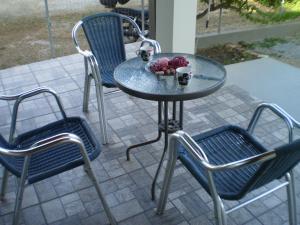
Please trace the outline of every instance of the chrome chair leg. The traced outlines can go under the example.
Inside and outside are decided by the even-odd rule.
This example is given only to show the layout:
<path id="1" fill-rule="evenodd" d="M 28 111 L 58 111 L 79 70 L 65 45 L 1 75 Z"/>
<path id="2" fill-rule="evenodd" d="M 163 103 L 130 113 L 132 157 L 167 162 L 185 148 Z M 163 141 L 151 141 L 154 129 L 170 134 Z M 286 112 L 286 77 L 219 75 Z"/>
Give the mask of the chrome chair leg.
<path id="1" fill-rule="evenodd" d="M 218 196 L 212 196 L 214 205 L 214 211 L 215 215 L 216 225 L 227 225 L 226 217 L 225 212 L 224 206 L 222 201 L 220 197 Z"/>
<path id="2" fill-rule="evenodd" d="M 92 77 L 91 76 L 88 72 L 88 61 L 86 57 L 84 57 L 85 76 L 84 86 L 83 101 L 83 111 L 86 112 L 88 111 L 88 107 L 90 92 L 91 81 Z"/>
<path id="3" fill-rule="evenodd" d="M 297 212 L 296 214 L 297 210 L 296 196 L 295 185 L 295 180 L 294 171 L 292 170 L 290 171 L 291 179 L 291 185 L 293 193 L 293 197 L 294 211 L 294 224 L 297 224 Z"/>
<path id="4" fill-rule="evenodd" d="M 91 170 L 90 162 L 85 162 L 85 167 L 84 165 L 85 170 L 87 173 L 89 177 L 93 183 L 94 186 L 101 201 L 105 212 L 108 218 L 111 225 L 117 225 L 117 223 L 115 219 L 110 210 L 105 198 L 100 188 L 95 175 L 93 172 L 92 168 Z"/>
<path id="5" fill-rule="evenodd" d="M 88 108 L 89 102 L 90 92 L 91 82 L 92 78 L 91 75 L 87 75 L 85 78 L 84 88 L 83 99 L 83 112 L 88 112 Z"/>
<path id="6" fill-rule="evenodd" d="M 23 195 L 25 187 L 25 182 L 27 177 L 29 164 L 29 160 L 30 160 L 29 156 L 26 156 L 24 161 L 22 173 L 18 187 L 17 193 L 15 206 L 14 211 L 13 221 L 13 225 L 18 225 L 19 218 L 20 214 L 20 210 L 22 205 Z"/>
<path id="7" fill-rule="evenodd" d="M 225 210 L 224 205 L 221 199 L 220 199 L 222 203 L 221 204 L 221 209 L 222 221 L 222 225 L 227 225 L 227 216 Z"/>
<path id="8" fill-rule="evenodd" d="M 293 179 L 290 173 L 287 173 L 286 176 L 286 180 L 290 183 L 287 186 L 287 194 L 288 202 L 289 220 L 289 224 L 292 225 L 296 225 L 296 215 L 297 217 L 296 211 L 296 207 L 294 199 L 296 198 L 294 191 L 294 186 L 293 188 L 294 182 L 293 184 Z"/>
<path id="9" fill-rule="evenodd" d="M 0 194 L 1 196 L 0 197 L 2 201 L 5 197 L 5 196 L 7 185 L 9 174 L 8 169 L 7 171 L 4 167 L 3 171 L 3 175 L 1 187 L 1 194 Z"/>
<path id="10" fill-rule="evenodd" d="M 96 84 L 96 93 L 98 109 L 99 114 L 100 126 L 101 131 L 102 135 L 102 142 L 103 144 L 107 144 L 108 143 L 107 128 L 107 123 L 106 119 L 104 106 L 103 89 L 102 85 L 95 82 Z"/>

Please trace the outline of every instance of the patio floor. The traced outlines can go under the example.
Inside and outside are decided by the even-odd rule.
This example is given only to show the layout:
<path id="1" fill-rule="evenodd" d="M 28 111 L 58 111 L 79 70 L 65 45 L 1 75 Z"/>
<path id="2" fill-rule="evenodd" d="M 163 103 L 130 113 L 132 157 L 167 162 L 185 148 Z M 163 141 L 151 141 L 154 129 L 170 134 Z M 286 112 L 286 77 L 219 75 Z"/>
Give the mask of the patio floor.
<path id="1" fill-rule="evenodd" d="M 228 77 L 226 85 L 230 85 L 235 84 L 245 90 L 251 95 L 268 102 L 272 102 L 278 104 L 291 114 L 295 119 L 300 120 L 300 107 L 297 106 L 297 101 L 300 97 L 300 64 L 296 67 L 292 65 L 284 63 L 270 57 L 267 57 L 259 59 L 230 65 L 226 66 Z M 296 58 L 294 60 L 300 60 L 300 57 Z"/>
<path id="2" fill-rule="evenodd" d="M 102 154 L 92 164 L 107 200 L 115 216 L 121 225 L 146 225 L 150 224 L 183 225 L 206 225 L 213 224 L 213 205 L 211 199 L 190 174 L 179 164 L 176 168 L 166 212 L 163 216 L 156 216 L 155 211 L 156 203 L 150 200 L 150 186 L 162 152 L 162 142 L 143 147 L 132 151 L 132 161 L 125 161 L 125 153 L 126 147 L 132 144 L 151 139 L 157 135 L 157 103 L 131 97 L 121 92 L 105 96 L 109 133 L 109 144 L 104 146 Z M 107 219 L 94 188 L 81 167 L 30 186 L 25 190 L 21 224 L 32 225 L 53 224 L 90 225 L 107 224 Z M 58 92 L 63 102 L 67 115 L 79 115 L 87 119 L 99 138 L 99 125 L 94 92 L 89 113 L 82 114 L 83 70 L 83 63 L 80 55 L 73 55 L 65 57 L 16 67 L 0 71 L 0 87 L 1 93 L 9 94 L 16 93 L 40 86 L 49 86 Z M 191 134 L 202 132 L 224 124 L 237 124 L 245 127 L 256 106 L 260 101 L 251 97 L 242 89 L 233 85 L 222 88 L 214 94 L 204 98 L 185 102 L 184 125 L 184 130 Z M 230 214 L 228 225 L 253 225 L 268 224 L 277 225 L 288 224 L 288 215 L 285 189 L 282 189 L 242 209 Z M 41 95 L 25 102 L 20 109 L 17 132 L 24 132 L 60 118 L 58 108 L 51 97 Z M 268 147 L 279 145 L 287 138 L 285 127 L 278 119 L 267 112 L 260 126 L 256 131 L 261 141 Z M 12 215 L 16 194 L 16 179 L 10 176 L 6 202 L 0 202 L 0 224 L 11 224 Z M 1 132 L 7 139 L 9 131 L 9 126 L 12 104 L 1 101 L 0 106 L 1 115 L 0 120 L 0 128 Z M 295 172 L 298 209 L 298 219 L 300 212 L 300 169 L 298 165 Z M 258 190 L 256 194 L 273 186 L 274 183 Z M 238 203 L 236 201 L 226 202 L 226 206 L 232 206 Z M 158 190 L 161 186 L 162 176 L 160 176 Z"/>

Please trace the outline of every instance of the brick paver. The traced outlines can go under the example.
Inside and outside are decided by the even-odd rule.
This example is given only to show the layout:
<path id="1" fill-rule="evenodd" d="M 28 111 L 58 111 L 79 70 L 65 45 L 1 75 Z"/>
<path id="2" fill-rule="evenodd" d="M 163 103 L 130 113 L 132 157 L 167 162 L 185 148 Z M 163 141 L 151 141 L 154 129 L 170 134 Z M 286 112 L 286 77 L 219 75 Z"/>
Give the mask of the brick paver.
<path id="1" fill-rule="evenodd" d="M 125 151 L 127 146 L 141 141 L 149 140 L 156 136 L 157 128 L 156 123 L 157 103 L 135 98 L 119 92 L 105 96 L 108 122 L 109 144 L 104 146 L 102 154 L 92 164 L 108 203 L 120 224 L 125 225 L 171 224 L 178 225 L 195 224 L 204 225 L 213 224 L 213 205 L 211 199 L 190 174 L 178 163 L 173 181 L 166 212 L 161 217 L 155 214 L 156 203 L 150 200 L 150 185 L 162 151 L 163 142 L 132 150 L 132 159 L 129 163 L 125 158 Z M 107 224 L 107 219 L 93 187 L 82 168 L 72 170 L 35 184 L 27 188 L 25 193 L 21 223 L 26 225 L 61 224 L 73 224 L 90 225 Z M 92 90 L 92 99 L 88 114 L 82 114 L 83 70 L 82 56 L 74 55 L 43 62 L 39 62 L 0 71 L 0 87 L 1 93 L 8 94 L 16 93 L 40 86 L 49 86 L 58 92 L 61 97 L 68 116 L 79 115 L 87 119 L 100 140 L 100 132 L 94 92 Z M 186 102 L 184 116 L 184 130 L 192 135 L 201 132 L 229 123 L 246 126 L 255 108 L 259 101 L 249 96 L 246 92 L 235 86 L 230 86 L 221 89 L 217 92 L 207 97 Z M 241 224 L 247 225 L 254 224 L 283 224 L 287 222 L 286 191 L 279 191 L 239 211 L 232 213 L 228 219 L 230 225 Z M 52 97 L 41 95 L 28 100 L 20 107 L 19 120 L 16 128 L 19 133 L 38 127 L 60 118 L 60 113 Z M 266 112 L 260 127 L 256 131 L 261 142 L 270 147 L 280 144 L 288 137 L 284 126 L 277 118 Z M 6 201 L 0 203 L 0 225 L 8 224 L 11 222 L 16 190 L 16 181 L 15 177 L 10 177 Z M 0 120 L 0 130 L 2 135 L 8 138 L 10 118 L 12 107 L 12 103 L 0 102 L 1 115 Z M 299 166 L 295 171 L 296 187 L 300 185 Z M 237 202 L 226 202 L 226 206 L 233 206 Z M 298 204 L 299 200 L 300 189 L 296 188 Z M 162 175 L 158 187 L 158 193 L 162 183 Z M 133 46 L 129 53 L 133 56 Z M 273 186 L 269 185 L 264 190 Z"/>

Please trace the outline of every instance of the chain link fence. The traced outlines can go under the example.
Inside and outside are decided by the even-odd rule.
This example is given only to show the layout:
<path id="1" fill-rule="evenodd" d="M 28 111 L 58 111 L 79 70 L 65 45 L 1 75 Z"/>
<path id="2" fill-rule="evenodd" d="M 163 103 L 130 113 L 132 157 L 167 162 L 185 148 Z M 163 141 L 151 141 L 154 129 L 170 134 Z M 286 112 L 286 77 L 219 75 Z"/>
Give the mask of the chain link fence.
<path id="1" fill-rule="evenodd" d="M 11 0 L 2 0 L 0 10 L 0 69 L 48 59 L 52 57 L 58 57 L 72 54 L 76 52 L 71 39 L 71 31 L 75 23 L 83 17 L 95 13 L 108 11 L 112 10 L 100 4 L 99 0 Z M 228 9 L 220 11 L 218 10 L 214 11 L 209 14 L 209 23 L 206 27 L 208 17 L 207 15 L 197 20 L 197 34 L 201 35 L 209 33 L 217 33 L 263 26 L 252 22 L 240 16 L 237 12 Z M 124 5 L 116 5 L 121 7 L 141 9 L 142 5 L 142 0 L 131 0 Z M 201 12 L 207 8 L 207 4 L 198 0 L 198 11 Z M 145 0 L 144 3 L 146 9 L 148 8 L 149 0 Z M 221 0 L 214 0 L 217 2 Z"/>
<path id="2" fill-rule="evenodd" d="M 71 37 L 71 31 L 76 22 L 85 16 L 95 13 L 111 11 L 100 4 L 99 0 L 21 0 L 12 0 L 10 1 L 2 1 L 0 9 L 0 69 L 29 63 L 72 54 L 76 53 Z M 141 0 L 132 0 L 125 5 L 116 5 L 123 7 L 141 9 Z M 148 8 L 148 1 L 144 0 L 145 8 Z"/>

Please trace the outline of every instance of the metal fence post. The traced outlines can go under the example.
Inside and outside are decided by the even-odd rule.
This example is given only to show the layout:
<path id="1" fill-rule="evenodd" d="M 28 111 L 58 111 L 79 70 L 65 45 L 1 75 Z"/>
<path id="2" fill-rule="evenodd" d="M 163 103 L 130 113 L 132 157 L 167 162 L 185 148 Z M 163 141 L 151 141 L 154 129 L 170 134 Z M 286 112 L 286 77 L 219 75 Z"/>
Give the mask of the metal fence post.
<path id="1" fill-rule="evenodd" d="M 48 0 L 44 0 L 45 6 L 45 15 L 47 23 L 48 31 L 48 37 L 50 46 L 51 56 L 53 59 L 55 56 L 55 51 L 53 43 L 53 40 L 51 28 L 51 20 L 49 14 L 48 4 Z"/>
<path id="2" fill-rule="evenodd" d="M 142 24 L 142 32 L 144 36 L 145 34 L 145 9 L 144 0 L 141 0 L 141 5 L 142 9 L 141 13 L 142 15 L 141 14 Z"/>
<path id="3" fill-rule="evenodd" d="M 222 12 L 223 8 L 222 7 L 222 2 L 223 4 L 222 0 L 220 0 L 221 8 L 220 6 L 219 14 L 218 29 L 218 33 L 220 34 L 221 33 L 222 21 Z"/>

